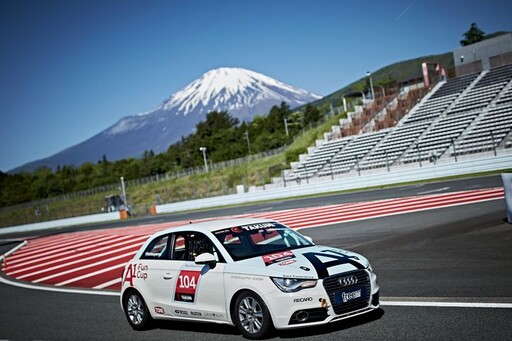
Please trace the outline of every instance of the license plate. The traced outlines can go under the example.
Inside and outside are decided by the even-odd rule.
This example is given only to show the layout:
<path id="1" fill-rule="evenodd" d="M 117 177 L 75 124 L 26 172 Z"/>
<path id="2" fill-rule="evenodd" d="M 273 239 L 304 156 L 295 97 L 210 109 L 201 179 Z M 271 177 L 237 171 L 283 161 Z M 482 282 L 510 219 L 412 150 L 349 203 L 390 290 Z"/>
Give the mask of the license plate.
<path id="1" fill-rule="evenodd" d="M 367 288 L 364 286 L 357 286 L 359 287 L 354 287 L 343 291 L 335 292 L 335 304 L 343 304 L 348 303 L 354 301 L 366 300 L 368 297 Z"/>

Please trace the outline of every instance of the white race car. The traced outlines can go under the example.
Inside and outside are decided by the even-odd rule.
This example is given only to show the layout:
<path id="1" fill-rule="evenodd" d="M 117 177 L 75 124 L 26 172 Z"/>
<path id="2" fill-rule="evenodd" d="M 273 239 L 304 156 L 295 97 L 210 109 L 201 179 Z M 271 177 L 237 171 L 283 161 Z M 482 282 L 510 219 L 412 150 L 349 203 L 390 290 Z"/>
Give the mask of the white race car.
<path id="1" fill-rule="evenodd" d="M 211 322 L 235 325 L 245 337 L 253 339 L 262 337 L 270 328 L 283 329 L 319 325 L 369 312 L 379 307 L 379 288 L 376 277 L 367 259 L 355 253 L 335 248 L 315 245 L 310 239 L 275 221 L 256 219 L 237 219 L 233 220 L 217 220 L 191 224 L 159 232 L 150 237 L 126 266 L 122 277 L 121 304 L 130 325 L 136 330 L 144 330 L 155 319 L 167 319 Z"/>

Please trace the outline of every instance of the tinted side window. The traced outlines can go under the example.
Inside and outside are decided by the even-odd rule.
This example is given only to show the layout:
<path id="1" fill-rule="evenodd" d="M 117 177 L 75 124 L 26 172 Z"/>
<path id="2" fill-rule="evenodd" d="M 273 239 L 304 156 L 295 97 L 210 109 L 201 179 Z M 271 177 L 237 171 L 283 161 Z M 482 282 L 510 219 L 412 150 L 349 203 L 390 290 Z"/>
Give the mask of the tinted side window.
<path id="1" fill-rule="evenodd" d="M 173 250 L 171 258 L 173 260 L 194 261 L 197 256 L 201 254 L 206 252 L 211 253 L 217 257 L 217 260 L 220 257 L 212 243 L 210 239 L 206 236 L 201 233 L 193 232 L 187 232 L 183 233 L 179 233 L 175 234 L 173 246 Z"/>
<path id="2" fill-rule="evenodd" d="M 169 246 L 168 248 L 169 235 L 164 235 L 153 240 L 143 253 L 141 257 L 143 259 L 169 259 Z"/>

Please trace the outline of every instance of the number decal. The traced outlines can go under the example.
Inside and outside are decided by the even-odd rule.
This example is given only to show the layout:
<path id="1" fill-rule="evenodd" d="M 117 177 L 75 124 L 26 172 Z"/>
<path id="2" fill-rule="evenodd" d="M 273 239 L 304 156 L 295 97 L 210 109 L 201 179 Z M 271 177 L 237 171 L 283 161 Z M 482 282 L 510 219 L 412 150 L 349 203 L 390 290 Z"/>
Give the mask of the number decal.
<path id="1" fill-rule="evenodd" d="M 196 290 L 198 285 L 199 279 L 201 274 L 200 271 L 194 271 L 182 270 L 179 274 L 177 279 L 175 291 L 175 301 L 194 302 L 195 300 Z"/>
<path id="2" fill-rule="evenodd" d="M 285 252 L 281 252 L 262 256 L 264 262 L 266 266 L 267 266 L 271 265 L 275 263 L 279 263 L 285 261 L 286 261 L 296 257 L 295 256 L 292 251 L 283 251 Z"/>
<path id="3" fill-rule="evenodd" d="M 309 252 L 303 254 L 312 264 L 316 270 L 319 278 L 324 278 L 329 276 L 328 268 L 338 265 L 347 264 L 347 263 L 352 265 L 358 269 L 364 269 L 364 266 L 355 260 L 358 260 L 357 256 L 349 256 L 340 252 L 333 250 L 326 250 L 321 252 Z M 323 261 L 318 257 L 328 258 L 333 259 L 328 261 Z"/>
<path id="4" fill-rule="evenodd" d="M 191 288 L 196 289 L 196 277 L 194 276 L 190 277 L 187 275 L 182 275 L 180 274 L 178 278 L 178 287 L 181 289 L 187 289 L 187 290 Z"/>

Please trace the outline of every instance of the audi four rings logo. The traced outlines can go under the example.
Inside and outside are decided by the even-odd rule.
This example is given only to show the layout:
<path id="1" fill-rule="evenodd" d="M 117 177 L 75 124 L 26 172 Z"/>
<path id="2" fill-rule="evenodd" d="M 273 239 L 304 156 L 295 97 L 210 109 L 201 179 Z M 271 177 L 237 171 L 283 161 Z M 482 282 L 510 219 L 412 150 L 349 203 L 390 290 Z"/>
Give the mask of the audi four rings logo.
<path id="1" fill-rule="evenodd" d="M 338 280 L 339 284 L 345 287 L 345 286 L 349 286 L 354 285 L 358 283 L 358 280 L 356 276 L 354 275 L 350 275 L 352 276 L 343 277 Z"/>

